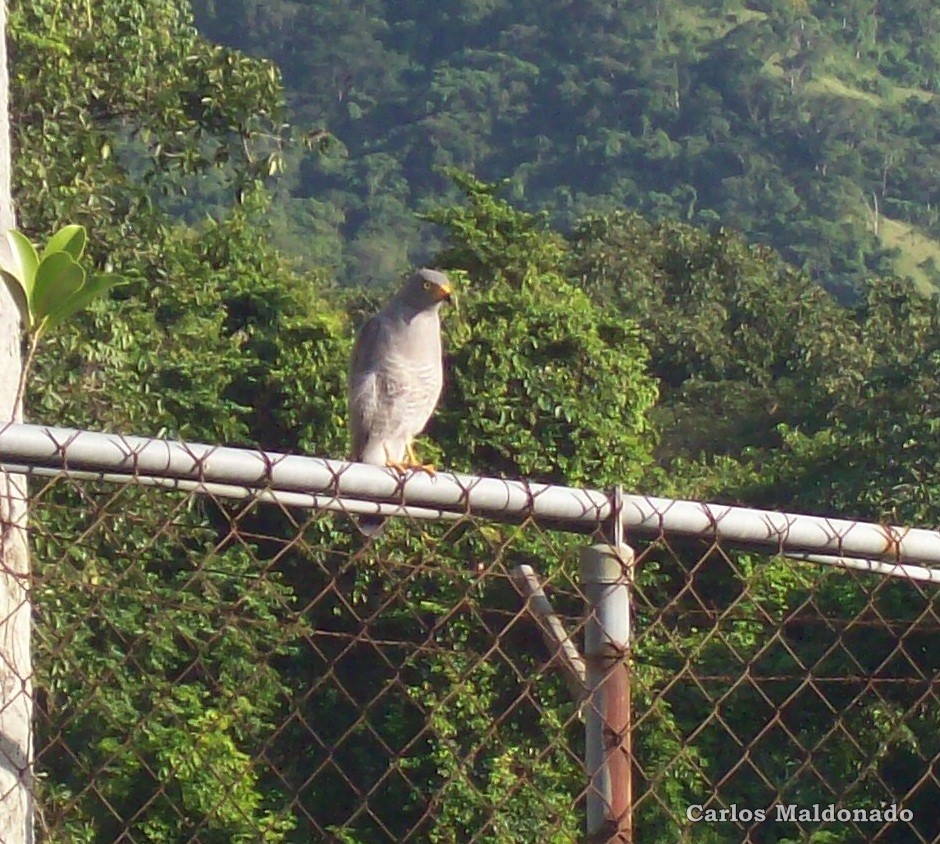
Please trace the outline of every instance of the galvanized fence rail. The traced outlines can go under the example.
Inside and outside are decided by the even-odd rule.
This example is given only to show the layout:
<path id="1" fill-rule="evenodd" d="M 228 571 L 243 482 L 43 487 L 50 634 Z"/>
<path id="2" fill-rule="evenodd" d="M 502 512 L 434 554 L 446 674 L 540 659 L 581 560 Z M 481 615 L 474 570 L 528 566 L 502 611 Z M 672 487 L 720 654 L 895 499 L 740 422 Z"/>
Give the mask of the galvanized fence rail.
<path id="1" fill-rule="evenodd" d="M 11 423 L 0 431 L 0 469 L 29 476 L 35 666 L 34 696 L 37 838 L 54 842 L 532 841 L 940 841 L 940 659 L 940 532 L 449 473 L 408 475 L 341 461 Z M 378 540 L 366 543 L 352 521 L 364 513 L 393 517 Z"/>

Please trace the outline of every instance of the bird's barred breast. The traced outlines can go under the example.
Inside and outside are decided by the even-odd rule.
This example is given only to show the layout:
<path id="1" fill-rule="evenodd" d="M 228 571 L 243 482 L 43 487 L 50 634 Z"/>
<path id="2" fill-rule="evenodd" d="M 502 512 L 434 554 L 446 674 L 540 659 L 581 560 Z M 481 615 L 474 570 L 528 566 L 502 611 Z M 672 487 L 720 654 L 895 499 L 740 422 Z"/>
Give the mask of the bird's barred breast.
<path id="1" fill-rule="evenodd" d="M 433 410 L 441 391 L 442 383 L 442 367 L 439 359 L 433 363 L 416 364 L 413 360 L 391 356 L 385 360 L 377 373 L 380 393 L 379 401 L 387 406 L 396 418 L 395 423 L 402 424 L 416 433 L 423 427 Z"/>

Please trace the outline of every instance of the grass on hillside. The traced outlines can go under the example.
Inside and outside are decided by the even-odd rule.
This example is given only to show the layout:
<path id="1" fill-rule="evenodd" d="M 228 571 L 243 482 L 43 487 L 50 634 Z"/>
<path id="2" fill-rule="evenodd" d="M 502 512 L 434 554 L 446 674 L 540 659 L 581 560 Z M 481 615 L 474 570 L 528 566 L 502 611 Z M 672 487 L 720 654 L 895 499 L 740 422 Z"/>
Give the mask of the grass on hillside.
<path id="1" fill-rule="evenodd" d="M 896 220 L 882 216 L 879 221 L 878 236 L 886 249 L 897 249 L 898 253 L 894 260 L 895 271 L 899 276 L 911 278 L 922 293 L 929 294 L 940 292 L 937 281 L 940 270 L 940 241 L 925 234 L 915 226 Z M 932 258 L 935 269 L 932 273 L 929 263 Z"/>

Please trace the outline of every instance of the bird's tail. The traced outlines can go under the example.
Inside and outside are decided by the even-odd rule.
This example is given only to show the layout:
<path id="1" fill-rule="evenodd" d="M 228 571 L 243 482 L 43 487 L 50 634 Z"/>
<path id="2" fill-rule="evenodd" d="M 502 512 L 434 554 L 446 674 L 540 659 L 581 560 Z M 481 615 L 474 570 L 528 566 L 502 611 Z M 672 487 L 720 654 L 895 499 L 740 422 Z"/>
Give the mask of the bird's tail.
<path id="1" fill-rule="evenodd" d="M 384 529 L 385 519 L 381 517 L 360 516 L 355 522 L 360 532 L 367 538 L 375 538 L 379 536 Z"/>

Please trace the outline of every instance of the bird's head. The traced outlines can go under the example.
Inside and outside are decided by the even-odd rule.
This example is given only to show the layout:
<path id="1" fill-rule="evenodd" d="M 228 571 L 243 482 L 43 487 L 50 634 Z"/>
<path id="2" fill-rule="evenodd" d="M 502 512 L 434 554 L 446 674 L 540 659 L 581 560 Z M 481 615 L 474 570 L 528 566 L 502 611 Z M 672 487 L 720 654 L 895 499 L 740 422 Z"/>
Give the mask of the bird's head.
<path id="1" fill-rule="evenodd" d="M 450 300 L 452 296 L 452 287 L 446 275 L 438 271 L 424 268 L 417 271 L 407 279 L 397 296 L 405 302 L 417 310 L 422 310 L 440 305 L 443 301 Z"/>

